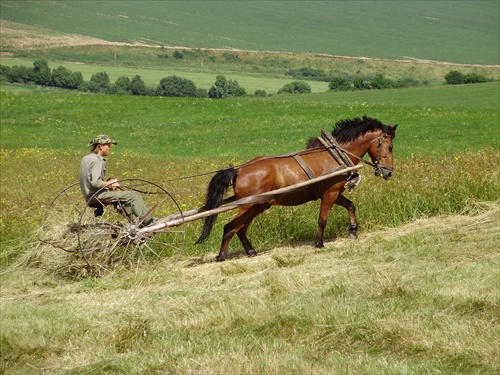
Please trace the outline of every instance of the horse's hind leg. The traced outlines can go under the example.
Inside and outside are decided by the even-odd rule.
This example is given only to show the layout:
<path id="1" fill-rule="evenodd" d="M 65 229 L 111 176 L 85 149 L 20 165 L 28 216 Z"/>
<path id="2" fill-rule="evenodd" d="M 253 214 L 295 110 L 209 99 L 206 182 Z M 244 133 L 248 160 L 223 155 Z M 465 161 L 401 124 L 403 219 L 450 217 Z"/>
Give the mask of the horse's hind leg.
<path id="1" fill-rule="evenodd" d="M 339 195 L 335 203 L 335 204 L 343 207 L 348 211 L 350 219 L 349 234 L 350 238 L 356 239 L 358 236 L 357 232 L 358 228 L 358 226 L 355 211 L 356 213 L 356 209 L 354 203 L 345 197 L 341 194 L 339 194 Z"/>
<path id="2" fill-rule="evenodd" d="M 253 205 L 248 208 L 242 208 L 234 219 L 224 226 L 224 232 L 221 246 L 219 254 L 216 258 L 217 261 L 224 261 L 227 257 L 227 250 L 232 237 L 237 234 L 247 254 L 251 256 L 255 255 L 256 253 L 246 235 L 249 226 L 255 217 L 265 211 L 270 206 L 266 204 L 260 204 L 256 205 Z"/>
<path id="3" fill-rule="evenodd" d="M 327 223 L 330 210 L 337 198 L 337 192 L 333 192 L 335 193 L 326 194 L 321 198 L 320 213 L 319 212 L 318 227 L 315 243 L 315 247 L 320 248 L 324 247 L 323 237 L 324 239 L 324 230 Z"/>

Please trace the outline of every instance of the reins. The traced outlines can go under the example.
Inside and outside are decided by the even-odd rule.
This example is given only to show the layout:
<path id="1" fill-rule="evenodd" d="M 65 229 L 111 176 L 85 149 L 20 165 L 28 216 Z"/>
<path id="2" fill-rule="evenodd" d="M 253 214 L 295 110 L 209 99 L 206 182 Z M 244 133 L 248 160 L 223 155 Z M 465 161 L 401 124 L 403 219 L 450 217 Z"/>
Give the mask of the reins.
<path id="1" fill-rule="evenodd" d="M 323 147 L 316 147 L 307 149 L 300 152 L 302 154 L 307 154 L 321 152 L 325 149 L 331 153 L 334 152 L 341 154 L 337 156 L 332 155 L 341 165 L 343 164 L 349 167 L 355 164 L 347 157 L 345 155 L 351 156 L 357 160 L 373 167 L 377 176 L 381 173 L 383 169 L 391 169 L 378 163 L 381 152 L 381 146 L 384 138 L 388 135 L 385 133 L 373 141 L 370 147 L 377 141 L 379 144 L 376 161 L 374 163 L 363 158 L 341 147 L 329 133 L 323 130 L 322 133 L 326 140 L 322 137 L 316 138 L 322 143 Z M 245 165 L 247 165 L 257 161 L 268 159 L 275 159 L 293 157 L 299 153 L 297 152 L 290 153 L 276 156 L 268 156 L 260 158 L 254 161 L 246 162 L 232 167 L 237 169 Z M 178 178 L 161 181 L 165 183 L 186 180 L 213 174 L 225 169 L 225 168 L 202 173 Z"/>

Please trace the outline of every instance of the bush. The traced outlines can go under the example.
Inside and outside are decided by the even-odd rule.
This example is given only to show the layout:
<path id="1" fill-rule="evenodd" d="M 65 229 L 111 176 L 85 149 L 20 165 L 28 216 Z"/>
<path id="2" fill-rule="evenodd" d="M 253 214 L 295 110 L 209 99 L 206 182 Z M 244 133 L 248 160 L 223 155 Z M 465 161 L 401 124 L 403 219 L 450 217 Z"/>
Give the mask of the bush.
<path id="1" fill-rule="evenodd" d="M 445 80 L 447 84 L 458 84 L 479 83 L 483 83 L 487 81 L 486 77 L 483 76 L 476 73 L 469 73 L 465 75 L 463 73 L 456 71 L 449 71 L 445 76 Z"/>
<path id="2" fill-rule="evenodd" d="M 353 89 L 356 90 L 368 90 L 370 89 L 370 85 L 367 83 L 361 78 L 355 78 L 353 81 Z"/>
<path id="3" fill-rule="evenodd" d="M 173 56 L 176 59 L 182 59 L 184 57 L 184 53 L 183 52 L 179 50 L 175 50 Z"/>
<path id="4" fill-rule="evenodd" d="M 375 89 L 383 89 L 392 88 L 393 86 L 393 82 L 382 74 L 381 73 L 377 73 L 370 83 L 371 87 Z"/>
<path id="5" fill-rule="evenodd" d="M 480 75 L 476 73 L 469 73 L 464 76 L 465 83 L 483 83 L 487 81 L 486 77 Z"/>
<path id="6" fill-rule="evenodd" d="M 323 77 L 323 78 L 327 77 L 325 71 L 318 69 L 314 69 L 306 67 L 301 67 L 303 68 L 289 70 L 284 74 L 286 75 L 290 75 L 295 78 L 301 78 L 305 77 L 310 78 L 316 78 Z"/>
<path id="7" fill-rule="evenodd" d="M 225 98 L 233 96 L 243 96 L 246 94 L 246 90 L 240 86 L 236 80 L 226 79 L 225 76 L 220 75 L 216 77 L 216 81 L 214 85 L 209 89 L 208 94 L 209 98 Z"/>
<path id="8" fill-rule="evenodd" d="M 460 84 L 464 83 L 465 78 L 463 74 L 461 72 L 455 71 L 449 71 L 445 76 L 445 80 L 447 84 Z"/>
<path id="9" fill-rule="evenodd" d="M 196 87 L 193 81 L 181 77 L 173 76 L 172 76 L 161 79 L 161 80 L 155 92 L 155 96 L 180 97 L 196 97 Z"/>
<path id="10" fill-rule="evenodd" d="M 114 85 L 111 85 L 110 88 L 108 92 L 112 94 L 125 95 L 131 95 L 132 93 L 131 86 L 131 82 L 129 78 L 128 77 L 124 77 L 122 76 L 117 79 Z"/>
<path id="11" fill-rule="evenodd" d="M 338 76 L 339 77 L 333 77 L 328 86 L 329 90 L 332 91 L 348 91 L 352 89 L 350 84 L 347 80 L 343 78 Z"/>
<path id="12" fill-rule="evenodd" d="M 265 90 L 256 90 L 254 94 L 255 97 L 266 97 L 267 95 L 267 94 Z"/>
<path id="13" fill-rule="evenodd" d="M 302 81 L 294 81 L 285 85 L 276 93 L 281 94 L 292 93 L 290 94 L 299 93 L 309 93 L 311 92 L 311 88 L 306 82 Z"/>

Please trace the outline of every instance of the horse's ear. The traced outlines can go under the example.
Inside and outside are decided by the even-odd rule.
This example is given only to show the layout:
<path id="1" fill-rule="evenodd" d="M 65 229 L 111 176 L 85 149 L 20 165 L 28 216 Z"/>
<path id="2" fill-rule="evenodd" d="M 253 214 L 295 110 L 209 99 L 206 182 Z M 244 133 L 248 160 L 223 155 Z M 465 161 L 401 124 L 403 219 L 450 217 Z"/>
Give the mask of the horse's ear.
<path id="1" fill-rule="evenodd" d="M 393 126 L 393 131 L 396 131 L 398 124 L 397 124 Z"/>

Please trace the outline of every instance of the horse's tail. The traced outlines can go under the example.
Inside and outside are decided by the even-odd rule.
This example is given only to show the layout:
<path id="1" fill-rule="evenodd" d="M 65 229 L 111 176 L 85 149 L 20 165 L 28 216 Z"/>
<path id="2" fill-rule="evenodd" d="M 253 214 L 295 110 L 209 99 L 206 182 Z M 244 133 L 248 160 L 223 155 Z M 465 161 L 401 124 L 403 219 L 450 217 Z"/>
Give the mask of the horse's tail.
<path id="1" fill-rule="evenodd" d="M 205 204 L 203 207 L 204 210 L 210 210 L 219 207 L 224 200 L 224 196 L 230 186 L 233 185 L 237 175 L 237 171 L 232 167 L 230 167 L 217 172 L 211 180 L 208 187 Z M 218 215 L 212 215 L 205 218 L 204 225 L 200 236 L 196 243 L 199 244 L 207 239 L 214 225 Z"/>

